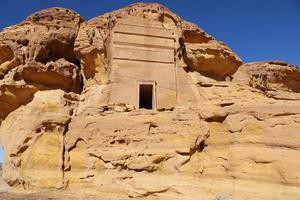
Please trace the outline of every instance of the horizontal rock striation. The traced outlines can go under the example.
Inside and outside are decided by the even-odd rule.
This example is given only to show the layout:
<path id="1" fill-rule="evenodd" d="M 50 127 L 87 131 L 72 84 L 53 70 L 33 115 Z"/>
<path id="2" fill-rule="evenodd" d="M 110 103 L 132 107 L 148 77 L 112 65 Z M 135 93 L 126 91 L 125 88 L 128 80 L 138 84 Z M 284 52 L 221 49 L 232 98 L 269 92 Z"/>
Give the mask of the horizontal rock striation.
<path id="1" fill-rule="evenodd" d="M 281 199 L 297 200 L 300 195 L 300 162 L 298 158 L 300 153 L 300 72 L 298 68 L 281 61 L 269 61 L 243 64 L 240 58 L 222 42 L 218 41 L 196 25 L 185 21 L 160 4 L 137 3 L 86 21 L 78 14 L 65 8 L 51 8 L 35 13 L 19 24 L 0 31 L 0 141 L 4 150 L 3 179 L 16 190 L 43 191 L 62 189 L 67 192 L 86 194 L 107 199 L 260 199 L 266 200 Z M 144 104 L 152 109 L 145 109 Z"/>

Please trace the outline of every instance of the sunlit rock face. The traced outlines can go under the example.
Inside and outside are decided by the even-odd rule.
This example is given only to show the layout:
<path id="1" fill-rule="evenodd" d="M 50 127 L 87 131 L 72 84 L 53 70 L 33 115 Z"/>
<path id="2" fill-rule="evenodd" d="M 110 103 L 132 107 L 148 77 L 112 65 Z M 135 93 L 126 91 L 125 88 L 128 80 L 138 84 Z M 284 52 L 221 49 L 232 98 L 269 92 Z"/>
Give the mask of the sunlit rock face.
<path id="1" fill-rule="evenodd" d="M 185 21 L 160 4 L 137 3 L 86 21 L 73 11 L 61 8 L 51 8 L 33 14 L 20 24 L 4 29 L 0 34 L 0 141 L 5 152 L 3 177 L 8 184 L 17 190 L 30 190 L 62 189 L 83 193 L 95 193 L 106 199 L 289 199 L 297 199 L 300 195 L 300 138 L 300 70 L 282 61 L 272 61 L 243 64 L 240 58 L 222 42 L 217 40 L 195 25 Z"/>

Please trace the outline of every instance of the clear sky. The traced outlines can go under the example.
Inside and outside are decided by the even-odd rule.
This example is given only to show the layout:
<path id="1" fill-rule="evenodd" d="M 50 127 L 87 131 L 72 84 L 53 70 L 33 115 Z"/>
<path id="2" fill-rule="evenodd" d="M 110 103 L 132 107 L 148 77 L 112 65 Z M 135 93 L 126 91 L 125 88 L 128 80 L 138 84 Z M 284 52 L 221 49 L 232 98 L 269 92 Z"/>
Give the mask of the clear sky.
<path id="1" fill-rule="evenodd" d="M 194 23 L 219 40 L 223 41 L 241 57 L 244 62 L 260 61 L 267 60 L 283 60 L 300 67 L 300 0 L 210 0 L 156 0 L 161 3 L 186 20 Z M 65 7 L 76 11 L 87 20 L 91 18 L 102 14 L 140 1 L 128 0 L 44 0 L 40 1 L 34 0 L 8 0 L 1 2 L 0 13 L 0 29 L 20 22 L 32 13 L 45 8 L 54 7 Z M 0 162 L 2 159 L 2 153 L 0 150 Z M 145 0 L 142 2 L 155 2 Z"/>

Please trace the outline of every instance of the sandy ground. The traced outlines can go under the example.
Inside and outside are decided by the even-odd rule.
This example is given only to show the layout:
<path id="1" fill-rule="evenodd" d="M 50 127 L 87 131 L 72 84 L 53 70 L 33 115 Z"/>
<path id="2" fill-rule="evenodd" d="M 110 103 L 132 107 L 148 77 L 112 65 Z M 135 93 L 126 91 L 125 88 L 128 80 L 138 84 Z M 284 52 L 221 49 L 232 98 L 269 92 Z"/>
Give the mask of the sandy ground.
<path id="1" fill-rule="evenodd" d="M 58 191 L 52 192 L 51 191 L 47 192 L 29 193 L 15 193 L 8 190 L 4 190 L 6 186 L 2 186 L 1 182 L 0 200 L 70 200 L 99 200 L 104 200 L 99 196 L 95 196 L 83 194 L 67 193 L 62 191 Z"/>
<path id="2" fill-rule="evenodd" d="M 103 199 L 101 198 L 102 197 L 83 194 L 76 194 L 68 192 L 60 191 L 56 191 L 50 192 L 52 191 L 47 192 L 29 193 L 18 193 L 12 192 L 9 186 L 0 178 L 0 200 L 66 200 L 70 199 L 71 200 L 83 200 L 81 199 L 88 200 L 94 200 Z"/>

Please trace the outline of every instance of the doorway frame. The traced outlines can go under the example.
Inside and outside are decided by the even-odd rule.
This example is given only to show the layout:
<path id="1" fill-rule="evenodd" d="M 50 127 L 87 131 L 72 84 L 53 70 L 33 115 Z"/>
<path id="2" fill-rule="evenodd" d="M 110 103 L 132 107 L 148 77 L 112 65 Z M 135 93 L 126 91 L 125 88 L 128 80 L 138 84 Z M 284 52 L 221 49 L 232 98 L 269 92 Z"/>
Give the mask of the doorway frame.
<path id="1" fill-rule="evenodd" d="M 140 85 L 152 85 L 152 110 L 156 110 L 157 108 L 157 101 L 156 90 L 156 86 L 157 84 L 155 80 L 137 80 L 136 95 L 136 105 L 137 109 L 141 109 L 140 106 Z"/>

